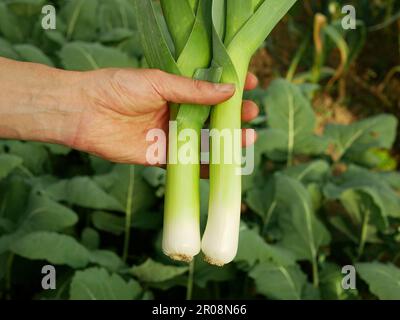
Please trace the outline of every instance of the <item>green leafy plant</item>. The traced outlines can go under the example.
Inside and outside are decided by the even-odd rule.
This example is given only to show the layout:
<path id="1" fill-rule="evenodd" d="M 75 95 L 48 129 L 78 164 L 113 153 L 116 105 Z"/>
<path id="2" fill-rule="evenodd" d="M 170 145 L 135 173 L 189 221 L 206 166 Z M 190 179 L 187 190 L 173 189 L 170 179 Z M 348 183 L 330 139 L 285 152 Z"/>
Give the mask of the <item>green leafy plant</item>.
<path id="1" fill-rule="evenodd" d="M 164 256 L 162 248 L 163 197 L 168 187 L 164 169 L 136 166 L 118 165 L 59 146 L 18 141 L 0 141 L 0 298 L 15 299 L 133 299 L 183 298 L 214 299 L 262 298 L 273 299 L 400 299 L 399 272 L 400 173 L 391 166 L 382 166 L 382 158 L 389 157 L 394 143 L 398 121 L 394 116 L 384 114 L 360 120 L 349 125 L 328 124 L 320 135 L 315 132 L 316 117 L 304 86 L 276 78 L 267 90 L 259 89 L 257 96 L 267 115 L 257 119 L 258 140 L 255 151 L 255 171 L 253 175 L 242 177 L 242 218 L 240 223 L 238 250 L 233 262 L 221 268 L 210 265 L 197 255 L 190 265 L 175 262 Z M 0 4 L 0 56 L 25 61 L 33 61 L 71 70 L 87 70 L 105 67 L 145 67 L 151 63 L 144 58 L 134 3 L 129 0 L 93 0 L 51 1 L 61 13 L 56 31 L 43 31 L 39 25 L 42 1 L 7 0 Z M 200 228 L 205 229 L 210 182 L 202 179 L 199 183 Z M 57 289 L 45 291 L 40 285 L 42 279 L 41 268 L 50 263 L 57 268 Z M 358 277 L 356 290 L 345 290 L 342 286 L 342 265 L 355 265 Z M 163 33 L 168 27 L 155 1 L 155 12 Z M 173 40 L 166 38 L 166 46 L 173 47 Z M 189 1 L 192 9 L 196 1 Z"/>

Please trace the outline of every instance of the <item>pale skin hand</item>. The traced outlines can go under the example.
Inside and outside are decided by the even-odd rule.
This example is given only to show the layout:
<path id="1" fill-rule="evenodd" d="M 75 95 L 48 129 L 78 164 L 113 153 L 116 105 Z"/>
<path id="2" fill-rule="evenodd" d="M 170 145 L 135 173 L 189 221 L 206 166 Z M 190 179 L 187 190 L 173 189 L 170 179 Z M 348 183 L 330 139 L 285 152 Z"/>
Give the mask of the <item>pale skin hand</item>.
<path id="1" fill-rule="evenodd" d="M 151 142 L 146 142 L 147 131 L 159 127 L 167 132 L 169 115 L 168 102 L 183 103 L 192 103 L 202 105 L 214 105 L 230 98 L 234 93 L 235 88 L 231 85 L 217 85 L 172 75 L 156 70 L 105 69 L 91 72 L 69 72 L 29 63 L 22 63 L 0 58 L 0 88 L 3 92 L 0 96 L 0 138 L 48 142 L 62 144 L 103 158 L 117 163 L 146 164 L 146 151 Z M 243 121 L 249 121 L 258 115 L 258 108 L 252 101 L 244 101 L 242 115 Z M 257 84 L 257 79 L 249 73 L 246 84 L 246 89 L 253 89 Z"/>

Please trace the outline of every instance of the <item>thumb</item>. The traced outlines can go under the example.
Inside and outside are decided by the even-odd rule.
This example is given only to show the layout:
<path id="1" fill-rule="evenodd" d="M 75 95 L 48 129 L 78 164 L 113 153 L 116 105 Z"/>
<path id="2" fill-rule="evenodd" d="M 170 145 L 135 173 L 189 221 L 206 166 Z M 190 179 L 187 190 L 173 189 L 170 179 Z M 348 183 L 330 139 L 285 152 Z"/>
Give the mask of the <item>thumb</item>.
<path id="1" fill-rule="evenodd" d="M 157 70 L 156 71 L 152 70 L 153 74 L 150 78 L 153 85 L 162 98 L 166 101 L 176 103 L 180 103 L 204 105 L 214 105 L 227 100 L 235 94 L 235 86 L 232 84 L 218 84 L 205 81 L 202 81 L 171 74 Z"/>

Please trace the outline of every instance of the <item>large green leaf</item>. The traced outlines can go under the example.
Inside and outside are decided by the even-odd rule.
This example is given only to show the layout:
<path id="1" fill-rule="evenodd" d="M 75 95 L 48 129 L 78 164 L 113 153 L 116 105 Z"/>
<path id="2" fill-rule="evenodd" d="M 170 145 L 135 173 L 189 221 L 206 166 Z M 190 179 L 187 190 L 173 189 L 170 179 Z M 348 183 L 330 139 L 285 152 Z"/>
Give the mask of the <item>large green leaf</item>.
<path id="1" fill-rule="evenodd" d="M 132 300 L 136 298 L 141 294 L 142 290 L 139 284 L 132 279 L 127 282 L 117 274 L 114 273 L 110 274 L 103 268 L 90 268 L 85 270 L 76 272 L 72 280 L 70 288 L 70 300 Z"/>
<path id="2" fill-rule="evenodd" d="M 112 251 L 104 250 L 94 250 L 90 252 L 90 254 L 89 259 L 91 263 L 94 263 L 107 269 L 108 270 L 115 272 L 119 270 L 120 268 L 124 266 L 124 264 L 122 260 L 117 254 Z"/>
<path id="3" fill-rule="evenodd" d="M 48 143 L 32 142 L 31 144 L 38 146 L 42 146 L 49 150 L 51 154 L 58 155 L 63 155 L 63 156 L 67 155 L 73 150 L 65 146 L 56 144 Z"/>
<path id="4" fill-rule="evenodd" d="M 101 0 L 101 4 L 99 5 L 98 20 L 98 26 L 102 33 L 108 32 L 119 29 L 132 30 L 136 29 L 136 17 L 132 1 L 130 0 L 115 0 L 111 2 L 107 0 Z"/>
<path id="5" fill-rule="evenodd" d="M 16 52 L 15 51 L 12 45 L 6 40 L 2 38 L 0 38 L 0 56 L 6 58 L 17 60 L 19 59 L 18 53 Z"/>
<path id="6" fill-rule="evenodd" d="M 281 130 L 286 132 L 293 151 L 294 149 L 296 139 L 301 140 L 300 139 L 313 133 L 315 125 L 315 116 L 310 104 L 302 94 L 298 86 L 292 84 L 282 79 L 280 79 L 273 82 L 267 91 L 267 95 L 264 100 L 266 111 L 268 114 L 268 123 L 271 128 Z"/>
<path id="7" fill-rule="evenodd" d="M 104 33 L 100 36 L 100 41 L 103 43 L 118 43 L 134 37 L 136 33 L 133 31 L 128 29 L 120 28 L 116 28 Z M 119 46 L 119 48 L 123 48 L 125 46 Z"/>
<path id="8" fill-rule="evenodd" d="M 0 181 L 0 216 L 9 220 L 15 224 L 18 223 L 21 217 L 25 212 L 27 205 L 31 189 L 31 185 L 22 177 L 18 175 L 10 175 L 9 177 Z"/>
<path id="9" fill-rule="evenodd" d="M 378 297 L 383 300 L 400 300 L 400 269 L 392 264 L 385 264 L 377 262 L 370 263 L 356 263 L 356 269 L 361 278 L 369 285 L 370 291 Z"/>
<path id="10" fill-rule="evenodd" d="M 34 195 L 30 198 L 36 197 L 38 199 L 31 200 L 27 212 L 20 220 L 18 226 L 13 228 L 9 233 L 0 237 L 0 253 L 8 251 L 14 243 L 23 237 L 33 232 L 40 231 L 58 231 L 74 225 L 78 220 L 77 215 L 69 209 L 51 200 L 40 196 Z"/>
<path id="11" fill-rule="evenodd" d="M 356 296 L 358 290 L 344 290 L 342 283 L 344 275 L 342 273 L 340 269 L 337 265 L 330 263 L 326 263 L 322 268 L 320 274 L 320 285 L 322 298 L 328 300 L 343 300 L 352 298 Z"/>
<path id="12" fill-rule="evenodd" d="M 154 188 L 159 188 L 157 191 L 157 196 L 162 196 L 164 192 L 164 190 L 166 179 L 166 170 L 158 167 L 148 167 L 143 170 L 143 177 L 146 181 L 148 183 Z"/>
<path id="13" fill-rule="evenodd" d="M 239 238 L 239 245 L 237 254 L 235 258 L 235 262 L 245 262 L 249 267 L 253 266 L 257 262 L 266 262 L 271 261 L 278 265 L 285 266 L 289 266 L 295 264 L 295 260 L 291 252 L 284 248 L 276 245 L 271 245 L 265 242 L 263 238 L 255 231 L 250 229 L 243 225 L 241 228 Z"/>
<path id="14" fill-rule="evenodd" d="M 97 229 L 117 235 L 122 235 L 125 231 L 125 218 L 111 213 L 100 211 L 95 211 L 92 216 L 92 220 L 94 225 Z M 145 230 L 155 230 L 159 229 L 162 225 L 162 216 L 159 212 L 147 211 L 140 211 L 136 212 L 133 212 L 133 216 L 131 226 L 132 227 Z"/>
<path id="15" fill-rule="evenodd" d="M 371 223 L 379 228 L 382 232 L 389 226 L 388 219 L 384 214 L 384 209 L 382 199 L 374 193 L 368 193 L 364 191 L 360 190 L 349 189 L 342 193 L 340 197 L 340 200 L 350 217 L 353 224 L 357 226 L 366 226 Z"/>
<path id="16" fill-rule="evenodd" d="M 359 243 L 359 237 L 356 236 L 350 225 L 346 222 L 344 218 L 340 216 L 334 216 L 328 218 L 331 225 L 339 231 L 354 243 L 356 244 Z"/>
<path id="17" fill-rule="evenodd" d="M 57 49 L 59 46 L 63 46 L 67 41 L 64 35 L 61 31 L 62 30 L 59 30 L 63 28 L 59 27 L 58 30 L 47 30 L 43 33 L 47 41 L 48 40 L 51 45 L 57 46 Z"/>
<path id="18" fill-rule="evenodd" d="M 276 152 L 285 154 L 290 164 L 292 164 L 293 156 L 297 154 L 321 154 L 327 149 L 327 141 L 319 137 L 314 135 L 314 131 L 316 123 L 316 119 L 310 103 L 303 95 L 299 87 L 283 79 L 278 79 L 273 82 L 268 89 L 266 98 L 264 99 L 264 103 L 268 117 L 268 124 L 271 129 L 275 130 L 277 135 L 282 138 L 273 143 L 280 142 L 280 145 L 276 145 Z"/>
<path id="19" fill-rule="evenodd" d="M 400 172 L 396 171 L 392 171 L 394 172 L 385 172 L 380 174 L 381 178 L 385 181 L 395 190 L 400 191 Z"/>
<path id="20" fill-rule="evenodd" d="M 270 159 L 278 162 L 283 161 L 287 161 L 287 135 L 285 131 L 278 129 L 269 128 L 258 131 L 258 138 L 255 147 L 255 164 L 259 164 L 261 161 L 262 155 L 266 155 Z"/>
<path id="21" fill-rule="evenodd" d="M 331 238 L 329 232 L 316 216 L 308 191 L 301 183 L 294 179 L 277 173 L 276 178 L 276 195 L 279 207 L 279 224 L 283 231 L 283 237 L 281 241 L 282 246 L 293 251 L 298 259 L 307 259 L 313 262 L 317 258 L 319 247 L 329 244 Z"/>
<path id="22" fill-rule="evenodd" d="M 120 235 L 124 233 L 125 229 L 125 221 L 124 217 L 115 215 L 115 214 L 110 213 L 101 211 L 95 211 L 92 216 L 92 220 L 94 225 L 97 229 L 111 233 L 116 235 Z"/>
<path id="23" fill-rule="evenodd" d="M 71 42 L 64 45 L 59 55 L 65 69 L 72 70 L 81 71 L 94 70 L 102 68 L 133 68 L 138 66 L 138 61 L 134 58 L 129 56 L 125 53 L 118 49 L 110 47 L 107 47 L 97 43 L 77 42 Z"/>
<path id="24" fill-rule="evenodd" d="M 297 264 L 289 266 L 278 266 L 269 262 L 264 262 L 257 265 L 249 274 L 250 277 L 254 279 L 258 293 L 264 294 L 267 298 L 286 300 L 300 300 L 302 296 L 302 290 L 306 283 L 306 275 L 301 270 Z"/>
<path id="25" fill-rule="evenodd" d="M 133 266 L 131 269 L 131 273 L 135 276 L 140 280 L 146 282 L 162 282 L 174 278 L 187 272 L 189 267 L 183 266 L 178 266 L 166 265 L 156 262 L 149 258 L 142 264 L 138 266 Z"/>
<path id="26" fill-rule="evenodd" d="M 118 47 L 120 50 L 126 53 L 131 56 L 137 57 L 141 59 L 141 62 L 139 63 L 140 67 L 145 68 L 148 66 L 145 64 L 145 60 L 143 57 L 143 50 L 140 41 L 140 36 L 138 31 L 133 32 L 133 34 L 128 38 L 126 38 L 126 32 L 121 31 L 125 29 L 115 29 L 108 34 L 103 34 L 102 40 L 106 40 L 108 36 L 109 41 L 114 42 L 116 41 L 119 42 Z"/>
<path id="27" fill-rule="evenodd" d="M 6 218 L 0 218 L 0 236 L 6 233 L 12 232 L 13 231 L 15 227 L 13 223 L 13 222 Z"/>
<path id="28" fill-rule="evenodd" d="M 98 0 L 70 0 L 64 5 L 59 13 L 59 17 L 65 22 L 66 26 L 66 35 L 67 39 L 80 40 L 91 40 L 95 39 L 96 35 L 97 23 L 97 16 Z"/>
<path id="29" fill-rule="evenodd" d="M 107 174 L 95 176 L 94 181 L 106 191 L 110 195 L 118 201 L 123 208 L 127 207 L 128 196 L 132 197 L 131 201 L 132 205 L 132 213 L 137 214 L 141 211 L 145 211 L 151 208 L 156 198 L 152 189 L 143 177 L 143 173 L 144 167 L 138 166 L 134 166 L 134 171 L 132 175 L 130 171 L 132 168 L 128 165 L 115 165 L 111 172 Z M 130 184 L 133 184 L 132 193 L 128 192 Z"/>
<path id="30" fill-rule="evenodd" d="M 77 214 L 70 209 L 44 196 L 33 193 L 30 198 L 27 210 L 27 215 L 22 220 L 19 229 L 21 231 L 27 232 L 38 231 L 59 231 L 74 225 L 78 220 Z"/>
<path id="31" fill-rule="evenodd" d="M 0 179 L 2 179 L 12 172 L 12 171 L 23 163 L 23 161 L 20 157 L 12 155 L 6 154 L 0 154 Z"/>
<path id="32" fill-rule="evenodd" d="M 261 157 L 269 150 L 273 150 L 274 148 L 269 149 L 271 143 L 275 143 L 273 139 L 270 139 L 270 135 L 269 134 L 270 130 L 267 129 L 257 130 L 257 140 L 255 145 L 254 156 L 254 166 L 257 170 L 259 168 L 263 158 Z"/>
<path id="33" fill-rule="evenodd" d="M 259 186 L 255 185 L 248 190 L 246 194 L 245 201 L 252 210 L 260 216 L 265 224 L 269 223 L 275 207 L 276 207 L 275 192 L 275 185 L 273 177 L 272 177 L 265 180 L 263 186 Z"/>
<path id="34" fill-rule="evenodd" d="M 335 125 L 331 124 L 326 127 L 325 132 L 325 136 L 334 144 L 334 149 L 332 152 L 332 157 L 334 160 L 338 160 L 344 157 L 354 160 L 360 160 L 366 151 L 371 148 L 380 148 L 391 149 L 396 137 L 397 119 L 391 115 L 383 115 L 385 114 L 373 117 L 348 125 Z"/>
<path id="35" fill-rule="evenodd" d="M 18 17 L 12 12 L 9 9 L 6 3 L 2 2 L 0 5 L 0 31 L 6 39 L 12 42 L 23 42 L 25 35 L 25 31 L 22 25 L 24 24 L 18 21 Z"/>
<path id="36" fill-rule="evenodd" d="M 7 252 L 10 248 L 13 243 L 23 236 L 24 236 L 24 233 L 22 232 L 17 232 L 19 231 L 4 235 L 0 237 L 0 254 L 3 254 Z"/>
<path id="37" fill-rule="evenodd" d="M 324 187 L 324 193 L 327 198 L 332 199 L 339 199 L 343 192 L 350 189 L 362 191 L 370 195 L 381 208 L 383 210 L 382 215 L 385 216 L 400 217 L 400 197 L 382 177 L 380 174 L 373 172 L 357 166 L 351 165 L 344 173 L 331 179 L 331 182 Z"/>
<path id="38" fill-rule="evenodd" d="M 89 251 L 72 237 L 56 233 L 40 231 L 36 232 L 30 233 L 14 242 L 10 248 L 12 252 L 28 259 L 35 260 L 45 260 L 51 263 L 59 265 L 67 265 L 76 268 L 85 267 L 89 262 Z"/>
<path id="39" fill-rule="evenodd" d="M 124 207 L 112 196 L 105 191 L 90 178 L 88 177 L 76 177 L 70 180 L 62 180 L 46 188 L 45 193 L 57 201 L 64 201 L 70 204 L 77 205 L 83 207 L 102 210 L 102 209 L 123 211 Z"/>
<path id="40" fill-rule="evenodd" d="M 100 244 L 100 234 L 94 229 L 89 227 L 85 227 L 87 228 L 84 228 L 81 234 L 81 244 L 83 245 L 90 250 L 95 250 L 99 248 Z"/>
<path id="41" fill-rule="evenodd" d="M 48 153 L 46 149 L 41 145 L 29 142 L 13 141 L 0 141 L 0 147 L 3 145 L 3 146 L 7 148 L 9 153 L 20 157 L 23 159 L 24 165 L 27 168 L 33 173 L 36 174 L 43 173 L 45 164 L 48 159 Z M 1 147 L 0 149 L 0 153 L 2 152 Z"/>
<path id="42" fill-rule="evenodd" d="M 93 170 L 95 174 L 105 174 L 110 172 L 113 167 L 113 164 L 110 162 L 101 158 L 91 155 L 89 155 L 89 159 L 91 167 Z"/>
<path id="43" fill-rule="evenodd" d="M 284 170 L 285 174 L 307 184 L 312 182 L 319 183 L 324 183 L 326 179 L 330 169 L 329 165 L 326 161 L 322 160 L 317 160 L 311 162 L 290 167 Z"/>
<path id="44" fill-rule="evenodd" d="M 392 154 L 391 150 L 387 149 L 377 148 L 371 148 L 360 154 L 354 154 L 351 160 L 349 156 L 346 160 L 350 160 L 369 168 L 382 171 L 388 171 L 395 170 L 397 166 L 397 162 L 395 158 Z"/>
<path id="45" fill-rule="evenodd" d="M 19 56 L 22 61 L 38 63 L 50 66 L 54 66 L 53 62 L 50 59 L 50 58 L 45 55 L 42 50 L 32 45 L 28 44 L 19 44 L 21 45 L 16 45 L 15 44 L 14 49 L 18 54 Z"/>

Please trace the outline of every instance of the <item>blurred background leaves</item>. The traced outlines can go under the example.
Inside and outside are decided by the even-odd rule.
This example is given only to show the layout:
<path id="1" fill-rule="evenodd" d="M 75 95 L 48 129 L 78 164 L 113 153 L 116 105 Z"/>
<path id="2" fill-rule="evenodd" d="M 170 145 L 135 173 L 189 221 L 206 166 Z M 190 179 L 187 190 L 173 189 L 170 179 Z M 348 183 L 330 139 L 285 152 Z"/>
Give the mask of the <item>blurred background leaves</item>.
<path id="1" fill-rule="evenodd" d="M 300 1 L 274 31 L 253 59 L 250 69 L 260 78 L 260 87 L 247 95 L 258 102 L 263 112 L 250 125 L 257 128 L 259 135 L 255 152 L 256 167 L 253 175 L 243 177 L 243 199 L 239 251 L 234 262 L 223 268 L 207 265 L 199 255 L 192 265 L 176 264 L 161 253 L 162 212 L 165 175 L 163 169 L 111 164 L 101 159 L 59 146 L 18 141 L 0 141 L 0 299 L 139 299 L 169 298 L 320 299 L 400 299 L 400 189 L 398 128 L 400 85 L 400 5 L 398 1 L 373 1 L 311 0 Z M 146 68 L 136 28 L 133 0 L 51 0 L 57 11 L 57 29 L 44 31 L 41 26 L 43 0 L 5 0 L 0 3 L 0 56 L 22 61 L 31 61 L 70 70 L 89 70 L 107 67 Z M 41 290 L 41 267 L 48 263 L 57 265 L 57 291 Z M 354 264 L 358 273 L 357 290 L 343 290 L 341 266 Z M 341 7 L 346 4 L 354 4 L 357 14 L 357 30 L 343 30 Z M 202 223 L 206 215 L 208 182 L 202 180 Z"/>

